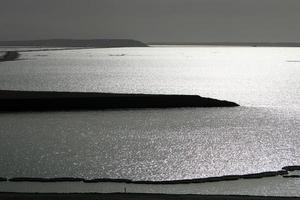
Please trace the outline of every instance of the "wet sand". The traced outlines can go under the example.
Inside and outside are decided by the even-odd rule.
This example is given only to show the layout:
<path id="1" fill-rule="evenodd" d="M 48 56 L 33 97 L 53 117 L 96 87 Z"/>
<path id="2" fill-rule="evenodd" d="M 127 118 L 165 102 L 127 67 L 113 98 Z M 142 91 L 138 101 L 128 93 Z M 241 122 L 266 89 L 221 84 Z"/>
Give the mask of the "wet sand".
<path id="1" fill-rule="evenodd" d="M 283 200 L 300 199 L 300 197 L 291 197 L 257 196 L 230 195 L 184 195 L 162 194 L 153 194 L 131 193 L 112 193 L 108 194 L 100 193 L 72 193 L 66 194 L 44 193 L 0 193 L 0 199 L 7 200 L 37 200 L 41 199 L 46 200 L 51 200 L 62 199 L 66 200 L 70 199 L 75 200 L 90 200 L 94 199 L 103 200 L 122 200 L 126 199 L 131 200 L 138 200 L 142 199 L 153 200 L 197 200 L 195 199 L 202 200 L 272 200 Z"/>

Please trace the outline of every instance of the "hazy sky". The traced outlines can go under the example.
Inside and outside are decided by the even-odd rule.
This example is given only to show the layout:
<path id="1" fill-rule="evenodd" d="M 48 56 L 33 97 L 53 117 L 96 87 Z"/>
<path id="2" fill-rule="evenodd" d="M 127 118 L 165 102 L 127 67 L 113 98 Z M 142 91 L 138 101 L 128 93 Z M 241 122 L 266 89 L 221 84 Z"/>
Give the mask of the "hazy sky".
<path id="1" fill-rule="evenodd" d="M 55 38 L 130 38 L 150 42 L 181 42 L 230 41 L 283 42 L 300 42 L 300 0 L 0 0 L 0 40 L 34 39 Z"/>

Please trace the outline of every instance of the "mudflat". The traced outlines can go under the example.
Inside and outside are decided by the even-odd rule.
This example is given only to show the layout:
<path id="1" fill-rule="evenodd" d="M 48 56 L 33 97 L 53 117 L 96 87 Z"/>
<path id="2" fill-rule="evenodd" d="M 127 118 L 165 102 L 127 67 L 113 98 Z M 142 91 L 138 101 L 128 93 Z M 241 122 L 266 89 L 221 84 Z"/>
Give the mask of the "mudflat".
<path id="1" fill-rule="evenodd" d="M 156 194 L 134 193 L 64 193 L 66 194 L 58 193 L 0 193 L 0 199 L 5 200 L 38 200 L 42 199 L 45 200 L 55 200 L 60 199 L 69 200 L 90 200 L 94 199 L 101 200 L 139 200 L 143 199 L 150 200 L 206 200 L 272 200 L 285 200 L 300 199 L 300 197 L 286 197 L 264 196 L 254 196 L 232 195 L 195 195 L 189 194 L 185 195 L 165 194 Z"/>

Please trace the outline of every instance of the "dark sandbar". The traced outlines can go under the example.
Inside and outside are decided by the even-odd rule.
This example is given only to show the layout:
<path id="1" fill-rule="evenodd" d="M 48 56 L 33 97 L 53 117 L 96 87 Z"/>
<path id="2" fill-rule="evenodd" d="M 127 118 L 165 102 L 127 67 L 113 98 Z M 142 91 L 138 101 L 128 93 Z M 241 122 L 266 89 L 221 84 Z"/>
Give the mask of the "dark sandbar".
<path id="1" fill-rule="evenodd" d="M 192 200 L 196 199 L 205 200 L 203 199 L 212 200 L 221 200 L 225 199 L 229 200 L 233 199 L 238 200 L 246 199 L 245 200 L 266 200 L 272 199 L 276 200 L 293 199 L 300 199 L 300 197 L 290 197 L 268 196 L 258 196 L 236 195 L 218 195 L 180 194 L 161 194 L 139 193 L 70 193 L 29 193 L 7 192 L 0 192 L 0 199 L 17 199 L 21 200 L 26 199 L 30 200 L 33 199 L 50 199 L 48 200 L 57 199 L 73 199 L 77 200 L 94 199 L 104 199 L 109 200 L 113 199 L 117 200 L 122 199 L 129 199 L 133 200 L 138 199 L 146 199 L 150 200 L 155 199 L 175 200 L 180 199 Z M 178 184 L 201 183 L 212 182 L 236 180 L 240 179 L 257 178 L 261 178 L 273 176 L 281 176 L 285 177 L 289 172 L 285 169 L 281 169 L 283 170 L 265 172 L 253 174 L 237 175 L 230 176 L 212 177 L 199 179 L 164 181 L 137 181 L 126 179 L 96 179 L 88 180 L 80 178 L 32 178 L 28 177 L 20 178 L 12 178 L 6 180 L 12 182 L 78 182 L 82 181 L 87 184 L 89 183 L 112 182 L 135 184 Z M 292 168 L 292 166 L 289 166 L 288 169 Z"/>
<path id="2" fill-rule="evenodd" d="M 234 107 L 239 105 L 233 102 L 202 97 L 195 95 L 163 95 L 141 94 L 124 94 L 102 93 L 65 92 L 53 92 L 15 91 L 0 90 L 0 111 L 48 111 L 71 110 L 92 110 L 115 109 L 124 109 L 147 108 L 165 108 L 188 107 Z"/>
<path id="3" fill-rule="evenodd" d="M 255 179 L 278 176 L 289 177 L 293 176 L 294 178 L 296 177 L 292 175 L 288 175 L 290 171 L 282 169 L 277 171 L 270 171 L 250 174 L 236 175 L 228 175 L 216 177 L 199 178 L 193 179 L 171 180 L 160 181 L 142 180 L 120 179 L 101 178 L 89 179 L 70 177 L 43 178 L 31 177 L 16 177 L 7 179 L 3 177 L 3 181 L 16 182 L 74 182 L 95 183 L 102 183 L 106 182 L 117 183 L 140 184 L 145 184 L 162 185 L 169 184 L 167 185 L 174 184 L 183 184 L 200 183 L 217 182 L 226 181 L 230 181 L 244 179 Z"/>

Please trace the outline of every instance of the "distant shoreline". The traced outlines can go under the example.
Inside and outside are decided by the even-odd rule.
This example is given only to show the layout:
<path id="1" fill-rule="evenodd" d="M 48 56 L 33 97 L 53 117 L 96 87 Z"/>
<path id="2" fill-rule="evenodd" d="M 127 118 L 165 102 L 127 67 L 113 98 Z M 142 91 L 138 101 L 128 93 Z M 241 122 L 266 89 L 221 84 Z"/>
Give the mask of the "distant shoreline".
<path id="1" fill-rule="evenodd" d="M 44 40 L 27 40 L 5 41 L 0 41 L 0 46 L 9 47 L 15 46 L 30 47 L 51 47 L 56 48 L 62 47 L 69 48 L 67 47 L 82 48 L 103 48 L 126 47 L 138 47 L 161 46 L 214 46 L 249 47 L 300 47 L 300 43 L 296 42 L 142 42 L 137 40 L 131 39 L 48 39 Z"/>
<path id="2" fill-rule="evenodd" d="M 150 46 L 215 46 L 242 47 L 300 47 L 300 43 L 284 42 L 273 43 L 263 42 L 261 43 L 257 42 L 212 42 L 194 43 L 166 43 L 162 42 L 160 43 L 152 42 L 148 42 L 150 43 L 146 43 Z"/>
<path id="3" fill-rule="evenodd" d="M 148 45 L 140 41 L 129 39 L 86 39 L 88 40 L 80 39 L 50 39 L 48 40 L 36 40 L 4 41 L 0 41 L 0 46 L 21 46 L 26 47 L 24 46 L 47 47 L 84 47 L 103 48 L 124 47 L 147 47 Z"/>
<path id="4" fill-rule="evenodd" d="M 71 110 L 92 110 L 115 109 L 120 109 L 163 108 L 192 107 L 235 107 L 240 105 L 233 102 L 197 96 L 198 95 L 171 95 L 149 94 L 128 94 L 106 93 L 96 93 L 74 92 L 63 92 L 41 91 L 18 91 L 0 90 L 0 112 L 21 111 L 48 111 Z"/>

